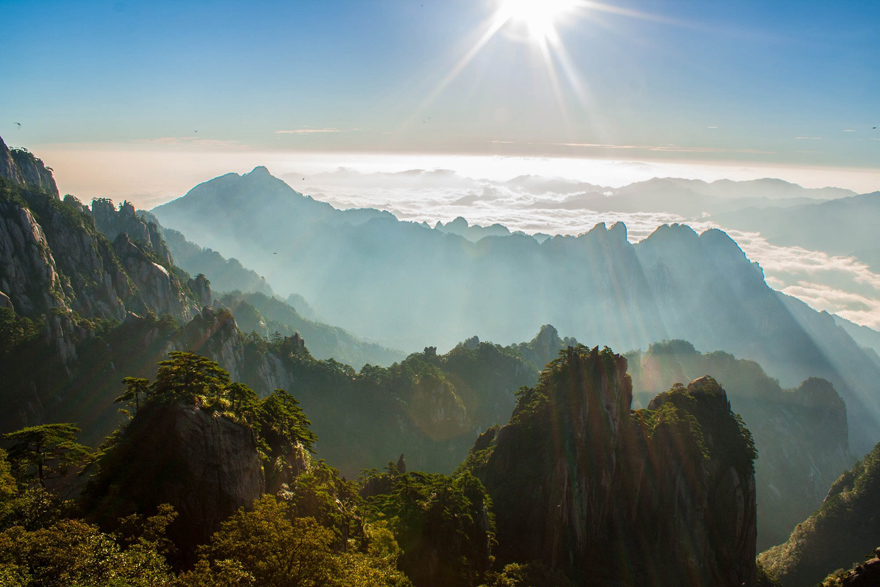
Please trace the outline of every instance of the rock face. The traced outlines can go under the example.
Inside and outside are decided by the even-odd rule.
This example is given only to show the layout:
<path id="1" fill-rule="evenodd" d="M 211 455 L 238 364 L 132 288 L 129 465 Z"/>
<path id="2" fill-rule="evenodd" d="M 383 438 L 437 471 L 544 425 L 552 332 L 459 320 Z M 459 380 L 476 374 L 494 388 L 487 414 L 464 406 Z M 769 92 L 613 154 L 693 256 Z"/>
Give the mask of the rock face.
<path id="1" fill-rule="evenodd" d="M 123 225 L 129 222 L 133 231 L 140 230 L 147 242 L 139 242 L 124 232 L 116 233 L 112 244 L 96 228 L 94 219 L 85 207 L 70 196 L 61 201 L 56 197 L 32 187 L 7 184 L 0 188 L 0 290 L 6 294 L 18 314 L 34 317 L 57 308 L 63 311 L 74 310 L 83 317 L 122 320 L 127 312 L 169 314 L 178 320 L 187 320 L 198 311 L 200 302 L 211 301 L 206 281 L 185 283 L 174 272 L 174 267 L 156 229 L 133 217 L 133 210 L 124 207 L 117 215 L 122 218 L 117 224 Z M 98 216 L 107 215 L 103 207 L 97 206 Z"/>
<path id="2" fill-rule="evenodd" d="M 709 377 L 657 397 L 650 410 L 631 413 L 632 388 L 624 359 L 608 350 L 572 348 L 542 371 L 538 386 L 523 393 L 508 425 L 481 436 L 468 459 L 468 465 L 483 482 L 495 504 L 499 562 L 538 561 L 564 572 L 579 585 L 712 585 L 736 587 L 755 584 L 755 491 L 750 438 L 731 413 L 725 392 Z"/>
<path id="3" fill-rule="evenodd" d="M 6 199 L 0 199 L 0 288 L 6 295 L 11 305 L 21 314 L 28 315 L 56 308 L 66 309 L 67 305 L 60 276 L 42 227 L 38 224 L 30 210 Z"/>
<path id="4" fill-rule="evenodd" d="M 41 160 L 25 150 L 17 149 L 10 151 L 0 137 L 0 176 L 5 178 L 15 185 L 28 186 L 47 192 L 57 199 L 60 195 L 50 169 L 46 168 Z"/>
<path id="5" fill-rule="evenodd" d="M 171 254 L 163 239 L 157 224 L 153 222 L 148 222 L 137 216 L 134 206 L 125 200 L 117 210 L 110 199 L 94 199 L 91 206 L 91 213 L 94 219 L 96 228 L 109 239 L 113 241 L 122 233 L 128 234 L 129 238 L 143 246 L 167 265 L 172 263 Z"/>
<path id="6" fill-rule="evenodd" d="M 141 410 L 128 426 L 120 443 L 102 464 L 101 473 L 91 494 L 98 511 L 105 517 L 104 522 L 114 523 L 116 517 L 136 513 L 152 512 L 161 503 L 171 503 L 180 514 L 169 530 L 169 535 L 185 555 L 192 552 L 196 545 L 207 542 L 223 520 L 241 507 L 249 508 L 264 491 L 264 480 L 254 434 L 250 428 L 195 406 L 175 405 L 150 406 Z"/>

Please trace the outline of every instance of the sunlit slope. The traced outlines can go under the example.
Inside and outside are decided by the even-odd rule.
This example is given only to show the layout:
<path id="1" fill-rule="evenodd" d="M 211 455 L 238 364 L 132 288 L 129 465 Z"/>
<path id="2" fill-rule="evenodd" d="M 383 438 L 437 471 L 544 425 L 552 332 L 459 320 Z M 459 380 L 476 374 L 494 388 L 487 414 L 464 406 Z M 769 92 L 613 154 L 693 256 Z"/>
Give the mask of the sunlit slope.
<path id="1" fill-rule="evenodd" d="M 848 568 L 861 561 L 880 544 L 880 456 L 879 444 L 857 464 L 833 483 L 821 508 L 797 527 L 786 542 L 759 554 L 759 561 L 781 578 L 783 587 L 793 587 L 816 584 L 828 574 L 840 568 Z"/>

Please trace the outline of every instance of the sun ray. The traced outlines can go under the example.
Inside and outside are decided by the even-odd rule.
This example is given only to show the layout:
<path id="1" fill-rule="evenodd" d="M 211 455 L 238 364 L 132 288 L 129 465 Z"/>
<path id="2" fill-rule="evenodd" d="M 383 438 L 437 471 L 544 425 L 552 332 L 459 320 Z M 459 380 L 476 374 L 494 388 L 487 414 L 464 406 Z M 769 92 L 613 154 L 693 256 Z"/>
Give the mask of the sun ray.
<path id="1" fill-rule="evenodd" d="M 497 12 L 491 20 L 487 29 L 475 44 L 457 63 L 425 100 L 419 106 L 408 120 L 405 126 L 411 126 L 424 112 L 433 102 L 478 54 L 483 47 L 491 40 L 506 23 L 506 21 L 499 19 Z"/>
<path id="2" fill-rule="evenodd" d="M 676 26 L 692 26 L 687 23 L 662 16 L 621 7 L 594 0 L 488 0 L 495 3 L 495 12 L 482 24 L 483 31 L 472 46 L 458 59 L 450 70 L 403 124 L 401 130 L 412 129 L 438 97 L 452 84 L 493 38 L 503 31 L 525 31 L 525 35 L 515 39 L 528 43 L 539 56 L 546 71 L 554 98 L 566 128 L 571 130 L 570 115 L 564 85 L 568 86 L 581 109 L 590 119 L 596 110 L 594 98 L 565 47 L 557 28 L 561 24 L 570 24 L 592 13 L 596 26 L 602 26 L 600 13 L 650 21 Z M 601 121 L 588 120 L 592 130 L 602 136 Z"/>

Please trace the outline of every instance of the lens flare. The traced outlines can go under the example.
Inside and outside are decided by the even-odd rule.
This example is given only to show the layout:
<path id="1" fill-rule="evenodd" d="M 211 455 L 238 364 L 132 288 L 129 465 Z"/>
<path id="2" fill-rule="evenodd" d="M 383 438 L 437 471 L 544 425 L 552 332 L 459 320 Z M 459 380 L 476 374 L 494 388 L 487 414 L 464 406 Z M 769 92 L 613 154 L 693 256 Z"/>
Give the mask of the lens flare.
<path id="1" fill-rule="evenodd" d="M 576 10 L 580 4 L 579 0 L 502 0 L 495 18 L 500 22 L 524 25 L 527 29 L 530 37 L 533 41 L 541 41 L 556 38 L 556 25 L 562 19 Z"/>

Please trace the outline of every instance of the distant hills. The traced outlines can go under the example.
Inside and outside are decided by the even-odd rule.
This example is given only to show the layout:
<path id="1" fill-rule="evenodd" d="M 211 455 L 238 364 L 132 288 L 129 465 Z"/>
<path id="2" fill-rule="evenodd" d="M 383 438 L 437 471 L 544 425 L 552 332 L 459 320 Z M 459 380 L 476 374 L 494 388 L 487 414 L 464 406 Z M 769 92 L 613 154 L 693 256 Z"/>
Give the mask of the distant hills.
<path id="1" fill-rule="evenodd" d="M 871 266 L 875 271 L 880 268 L 877 241 L 877 227 L 880 223 L 880 191 L 818 203 L 808 203 L 784 209 L 764 209 L 758 214 L 753 210 L 747 209 L 716 215 L 711 219 L 726 227 L 759 232 L 770 242 L 781 245 L 795 245 L 836 255 L 853 255 Z"/>
<path id="2" fill-rule="evenodd" d="M 395 348 L 418 349 L 428 341 L 446 349 L 474 333 L 504 343 L 527 339 L 541 324 L 555 323 L 581 340 L 601 342 L 617 349 L 645 348 L 654 341 L 678 338 L 691 341 L 697 349 L 722 349 L 739 357 L 761 361 L 770 375 L 790 387 L 811 376 L 828 378 L 848 403 L 854 451 L 874 445 L 880 412 L 876 399 L 880 365 L 828 317 L 767 287 L 762 272 L 723 231 L 710 230 L 700 235 L 685 225 L 664 226 L 639 244 L 628 242 L 625 225 L 599 226 L 577 237 L 556 236 L 540 243 L 527 235 L 490 236 L 474 242 L 374 210 L 338 210 L 299 193 L 261 167 L 246 175 L 229 174 L 195 187 L 186 196 L 153 209 L 158 220 L 202 245 L 236 258 L 265 277 L 276 291 L 301 293 L 326 320 Z"/>
<path id="3" fill-rule="evenodd" d="M 655 178 L 650 180 L 635 183 L 619 188 L 601 188 L 597 190 L 586 183 L 587 190 L 573 193 L 560 202 L 552 203 L 541 201 L 532 204 L 533 208 L 585 209 L 600 212 L 661 212 L 675 214 L 688 218 L 699 218 L 706 215 L 747 208 L 782 208 L 855 195 L 852 191 L 835 188 L 809 189 L 780 180 L 766 179 L 738 182 L 720 180 L 709 183 L 699 180 L 664 178 Z"/>

